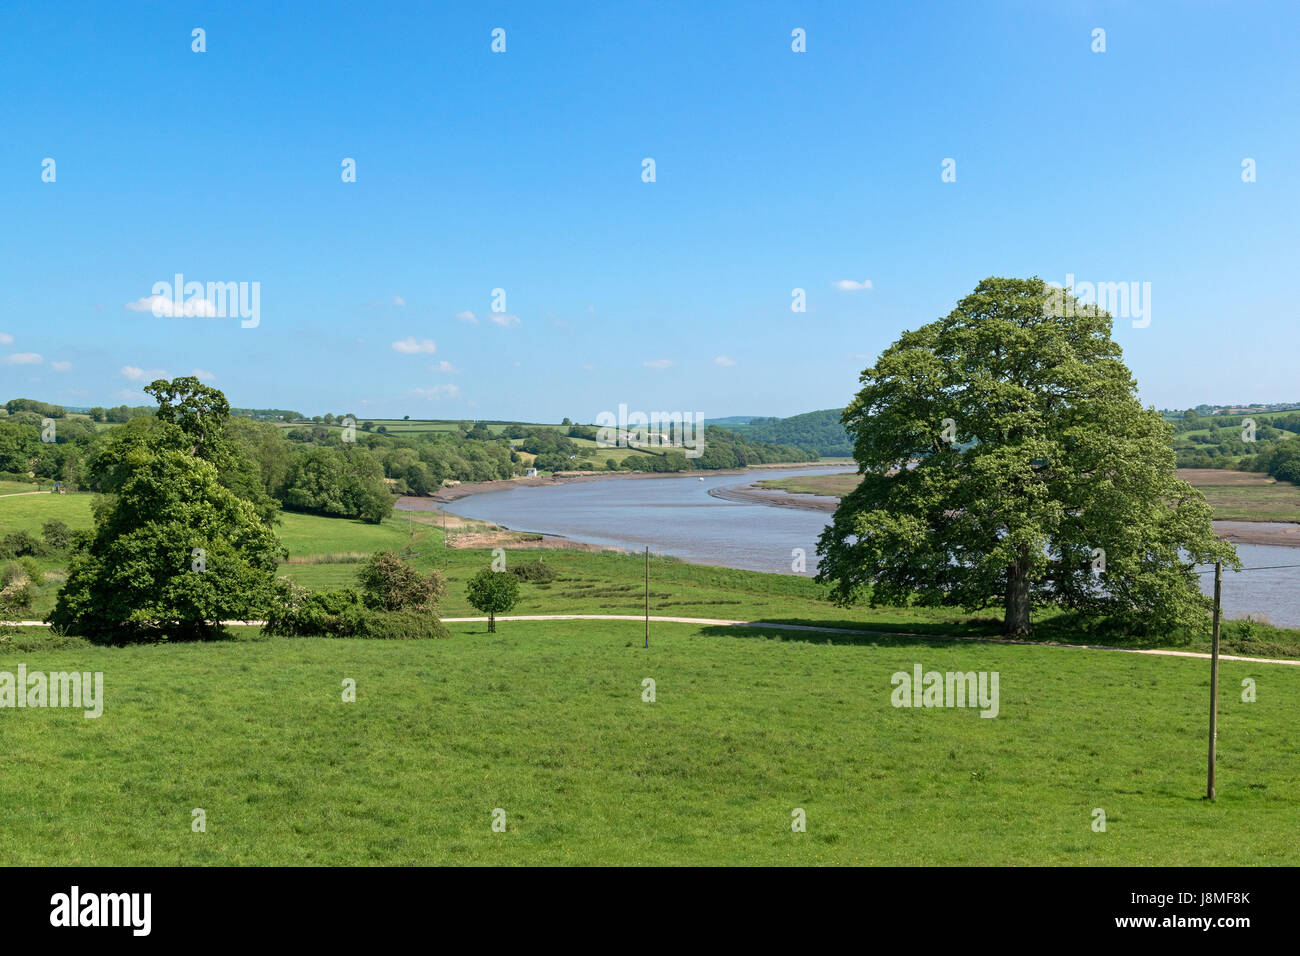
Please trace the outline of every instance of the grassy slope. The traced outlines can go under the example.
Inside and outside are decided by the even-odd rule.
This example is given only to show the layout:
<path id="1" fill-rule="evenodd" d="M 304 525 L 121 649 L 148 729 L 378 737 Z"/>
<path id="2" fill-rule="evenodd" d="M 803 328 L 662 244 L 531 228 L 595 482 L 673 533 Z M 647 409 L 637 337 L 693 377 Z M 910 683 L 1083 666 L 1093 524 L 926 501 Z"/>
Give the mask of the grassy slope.
<path id="1" fill-rule="evenodd" d="M 639 623 L 503 623 L 495 637 L 478 625 L 452 625 L 452 639 L 436 642 L 367 642 L 315 639 L 13 653 L 0 648 L 0 668 L 92 669 L 105 672 L 106 713 L 96 721 L 62 710 L 0 711 L 6 767 L 0 778 L 0 858 L 11 864 L 619 863 L 624 864 L 1300 864 L 1294 830 L 1300 793 L 1294 714 L 1300 705 L 1300 669 L 1223 664 L 1218 803 L 1203 803 L 1207 667 L 1199 661 L 1041 648 L 923 643 L 834 645 L 671 625 L 655 625 L 651 649 L 642 649 Z M 893 709 L 889 675 L 916 662 L 934 670 L 996 670 L 1000 673 L 1001 714 L 987 721 L 968 709 Z M 1259 702 L 1242 704 L 1235 689 L 1246 675 L 1259 680 Z M 789 830 L 794 807 L 807 811 L 808 833 Z M 207 812 L 207 833 L 191 833 L 191 809 Z M 340 683 L 356 679 L 358 702 L 340 702 Z M 641 702 L 644 677 L 657 681 L 657 703 Z M 507 833 L 490 831 L 491 812 L 507 811 Z M 1091 831 L 1092 810 L 1107 812 L 1107 832 Z"/>

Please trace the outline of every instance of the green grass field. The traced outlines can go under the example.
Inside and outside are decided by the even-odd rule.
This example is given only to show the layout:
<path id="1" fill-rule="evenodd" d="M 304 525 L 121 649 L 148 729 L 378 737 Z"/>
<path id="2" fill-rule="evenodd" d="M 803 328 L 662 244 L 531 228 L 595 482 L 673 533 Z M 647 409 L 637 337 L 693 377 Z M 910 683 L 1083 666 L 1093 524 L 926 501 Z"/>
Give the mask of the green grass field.
<path id="1" fill-rule="evenodd" d="M 1204 662 L 1097 652 L 920 641 L 833 644 L 682 625 L 655 625 L 646 651 L 639 622 L 502 622 L 495 636 L 480 625 L 452 625 L 448 641 L 407 643 L 311 639 L 13 653 L 0 649 L 0 668 L 100 670 L 105 674 L 104 716 L 93 720 L 67 710 L 4 711 L 2 729 L 8 765 L 0 783 L 0 858 L 11 864 L 943 864 L 1202 865 L 1299 863 L 1293 834 L 1300 798 L 1293 716 L 1300 704 L 1300 669 L 1223 664 L 1217 803 L 1203 802 L 1207 667 Z M 1000 716 L 990 721 L 971 709 L 894 709 L 890 675 L 920 662 L 926 669 L 998 671 Z M 1237 689 L 1248 675 L 1260 683 L 1258 703 L 1241 703 Z M 206 811 L 207 833 L 191 832 L 192 809 Z M 807 814 L 807 833 L 790 832 L 795 807 Z M 356 680 L 356 703 L 340 700 L 345 678 Z M 1094 807 L 1106 812 L 1106 833 L 1091 830 Z M 642 702 L 642 680 L 656 681 L 656 702 Z M 506 833 L 490 829 L 495 808 L 506 811 Z"/>

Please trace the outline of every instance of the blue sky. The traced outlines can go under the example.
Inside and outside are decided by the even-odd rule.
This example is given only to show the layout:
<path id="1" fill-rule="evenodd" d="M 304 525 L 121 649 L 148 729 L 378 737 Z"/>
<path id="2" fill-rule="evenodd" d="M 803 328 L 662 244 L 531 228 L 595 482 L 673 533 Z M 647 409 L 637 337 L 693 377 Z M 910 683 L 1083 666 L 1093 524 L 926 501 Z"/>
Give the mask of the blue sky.
<path id="1" fill-rule="evenodd" d="M 0 399 L 22 394 L 75 405 L 146 403 L 140 387 L 157 373 L 202 373 L 237 405 L 384 416 L 590 421 L 616 407 L 780 416 L 847 403 L 862 368 L 901 332 L 942 316 L 985 275 L 1151 283 L 1150 325 L 1117 320 L 1115 334 L 1149 404 L 1300 400 L 1294 371 L 1300 312 L 1289 291 L 1300 244 L 1300 70 L 1293 52 L 1300 5 L 1086 2 L 977 3 L 331 4 L 6 4 L 0 12 L 0 243 Z M 238 318 L 162 317 L 129 308 L 179 271 L 190 281 L 260 282 L 259 326 L 242 329 Z M 807 290 L 807 312 L 790 311 L 793 288 Z M 791 52 L 792 29 L 806 30 L 807 53 Z M 357 182 L 341 182 L 342 159 L 356 159 Z M 506 290 L 506 316 L 491 312 L 494 288 Z M 1255 159 L 1257 182 L 1242 183 L 1242 159 Z M 191 51 L 193 28 L 205 29 L 207 52 Z M 656 182 L 642 182 L 642 158 L 656 160 Z M 506 30 L 506 53 L 489 49 L 496 27 Z M 956 182 L 941 182 L 943 159 L 956 160 Z M 1106 30 L 1106 52 L 1092 52 L 1094 28 Z M 55 159 L 56 181 L 41 182 L 44 158 Z"/>

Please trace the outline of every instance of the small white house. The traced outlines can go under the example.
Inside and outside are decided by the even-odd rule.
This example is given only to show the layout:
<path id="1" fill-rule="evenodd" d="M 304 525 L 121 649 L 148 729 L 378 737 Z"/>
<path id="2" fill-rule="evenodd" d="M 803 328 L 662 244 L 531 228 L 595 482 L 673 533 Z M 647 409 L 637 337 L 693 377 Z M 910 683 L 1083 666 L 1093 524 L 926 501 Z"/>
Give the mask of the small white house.
<path id="1" fill-rule="evenodd" d="M 536 468 L 527 468 L 525 474 L 526 477 L 537 477 L 538 473 Z"/>

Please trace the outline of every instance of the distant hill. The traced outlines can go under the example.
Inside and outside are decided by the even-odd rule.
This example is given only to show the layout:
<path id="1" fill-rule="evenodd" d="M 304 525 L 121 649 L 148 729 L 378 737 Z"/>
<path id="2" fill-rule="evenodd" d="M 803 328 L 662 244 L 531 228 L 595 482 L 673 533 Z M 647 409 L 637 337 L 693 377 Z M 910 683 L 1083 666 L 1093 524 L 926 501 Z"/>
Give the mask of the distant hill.
<path id="1" fill-rule="evenodd" d="M 704 420 L 706 425 L 716 425 L 725 427 L 731 425 L 744 425 L 759 420 L 770 420 L 774 421 L 778 419 L 771 419 L 760 416 L 731 416 L 723 418 L 709 419 Z"/>
<path id="2" fill-rule="evenodd" d="M 788 445 L 814 450 L 823 457 L 851 457 L 853 453 L 852 443 L 840 420 L 843 408 L 816 411 L 785 418 L 756 418 L 730 424 L 735 419 L 714 419 L 712 423 L 740 433 L 751 440 Z"/>

